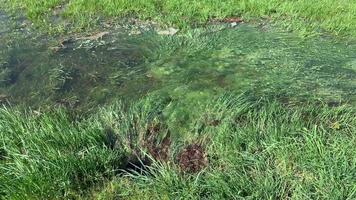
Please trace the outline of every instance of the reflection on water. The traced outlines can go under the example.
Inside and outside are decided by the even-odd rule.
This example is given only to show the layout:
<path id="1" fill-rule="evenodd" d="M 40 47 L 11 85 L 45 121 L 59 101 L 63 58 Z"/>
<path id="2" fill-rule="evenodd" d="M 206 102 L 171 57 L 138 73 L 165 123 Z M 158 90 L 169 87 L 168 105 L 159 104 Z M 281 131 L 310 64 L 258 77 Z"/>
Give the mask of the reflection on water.
<path id="1" fill-rule="evenodd" d="M 262 30 L 251 25 L 242 25 L 236 28 L 217 31 L 217 27 L 212 27 L 205 30 L 195 30 L 179 36 L 160 36 L 152 32 L 131 36 L 119 31 L 111 33 L 101 39 L 93 41 L 79 40 L 58 41 L 61 39 L 33 35 L 14 25 L 4 15 L 0 15 L 0 95 L 12 102 L 34 106 L 59 104 L 73 107 L 90 106 L 107 103 L 120 99 L 133 100 L 151 93 L 158 93 L 183 102 L 188 106 L 193 106 L 220 93 L 228 91 L 238 92 L 252 91 L 256 96 L 269 96 L 290 102 L 321 101 L 332 104 L 343 102 L 354 103 L 356 93 L 356 45 L 330 39 L 316 38 L 303 39 L 288 33 L 283 33 L 272 30 Z"/>

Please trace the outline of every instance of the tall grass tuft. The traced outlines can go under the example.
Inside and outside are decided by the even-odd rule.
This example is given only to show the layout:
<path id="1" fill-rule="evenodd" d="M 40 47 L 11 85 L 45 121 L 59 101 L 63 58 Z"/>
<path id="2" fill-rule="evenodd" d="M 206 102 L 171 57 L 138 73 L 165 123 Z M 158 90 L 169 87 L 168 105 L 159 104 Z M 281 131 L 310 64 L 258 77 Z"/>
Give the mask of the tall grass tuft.
<path id="1" fill-rule="evenodd" d="M 171 100 L 151 96 L 130 106 L 119 104 L 101 109 L 90 116 L 75 116 L 61 108 L 44 112 L 4 107 L 0 109 L 0 194 L 3 199 L 44 199 L 92 198 L 113 199 L 118 198 L 131 199 L 147 197 L 161 199 L 174 199 L 178 197 L 186 199 L 236 199 L 241 198 L 264 199 L 318 199 L 355 199 L 354 179 L 356 166 L 355 149 L 356 118 L 354 109 L 349 106 L 329 107 L 323 104 L 307 103 L 303 105 L 290 105 L 266 98 L 258 98 L 250 94 L 246 93 L 241 95 L 224 95 L 210 101 L 190 128 L 190 133 L 177 133 L 168 122 L 170 115 L 161 115 Z M 209 159 L 198 171 L 186 172 L 177 158 L 187 145 L 198 143 Z M 167 131 L 171 131 L 169 159 L 159 159 L 149 148 L 158 148 L 167 135 Z M 153 132 L 149 131 L 152 124 L 161 123 L 163 128 Z M 157 147 L 147 145 L 153 133 Z"/>

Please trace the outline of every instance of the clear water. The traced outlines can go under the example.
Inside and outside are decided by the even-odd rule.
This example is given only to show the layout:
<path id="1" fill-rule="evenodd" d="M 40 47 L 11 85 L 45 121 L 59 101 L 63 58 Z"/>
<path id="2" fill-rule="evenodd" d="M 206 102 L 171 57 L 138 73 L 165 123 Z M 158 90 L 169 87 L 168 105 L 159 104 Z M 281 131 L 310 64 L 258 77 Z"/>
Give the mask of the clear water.
<path id="1" fill-rule="evenodd" d="M 301 38 L 291 33 L 282 32 L 274 29 L 243 24 L 235 28 L 219 26 L 193 30 L 176 36 L 161 36 L 149 31 L 139 35 L 130 35 L 124 31 L 116 30 L 96 41 L 79 40 L 66 43 L 63 49 L 52 49 L 63 39 L 40 35 L 23 27 L 19 21 L 15 23 L 4 15 L 0 14 L 0 94 L 13 104 L 23 104 L 31 106 L 62 105 L 74 108 L 85 108 L 108 103 L 122 99 L 128 101 L 132 101 L 153 93 L 169 98 L 185 111 L 189 110 L 221 93 L 231 92 L 240 93 L 248 91 L 254 93 L 256 97 L 266 96 L 290 103 L 310 101 L 319 101 L 334 105 L 341 103 L 354 103 L 356 99 L 356 44 L 353 42 L 337 40 L 330 38 Z"/>

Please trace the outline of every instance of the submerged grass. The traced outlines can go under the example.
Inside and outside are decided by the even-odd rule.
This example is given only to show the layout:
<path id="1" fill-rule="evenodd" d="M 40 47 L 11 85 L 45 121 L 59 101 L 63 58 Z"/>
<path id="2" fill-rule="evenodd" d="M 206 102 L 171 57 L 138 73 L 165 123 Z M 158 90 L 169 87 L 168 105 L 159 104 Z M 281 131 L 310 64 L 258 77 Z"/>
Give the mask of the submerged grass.
<path id="1" fill-rule="evenodd" d="M 184 0 L 168 0 L 164 1 L 148 0 L 136 0 L 134 1 L 126 0 L 42 0 L 38 1 L 26 0 L 15 0 L 11 1 L 4 1 L 6 6 L 14 9 L 23 8 L 29 17 L 38 24 L 51 24 L 50 18 L 54 16 L 63 16 L 68 19 L 75 21 L 76 25 L 83 27 L 87 26 L 101 17 L 138 17 L 145 20 L 150 19 L 170 25 L 174 25 L 182 28 L 205 23 L 212 19 L 222 19 L 227 17 L 238 16 L 248 19 L 252 17 L 256 17 L 260 18 L 271 17 L 288 26 L 293 29 L 298 29 L 307 34 L 318 29 L 323 29 L 338 34 L 356 36 L 356 2 L 352 0 L 333 1 L 331 0 L 299 0 L 295 1 L 275 0 L 226 0 L 222 2 L 209 0 L 188 1 Z"/>
<path id="2" fill-rule="evenodd" d="M 136 199 L 140 198 L 165 199 L 237 199 L 241 198 L 262 199 L 355 199 L 356 191 L 354 178 L 356 166 L 355 110 L 349 106 L 330 107 L 308 103 L 302 106 L 290 106 L 266 99 L 259 99 L 246 94 L 238 96 L 224 95 L 207 103 L 205 108 L 190 126 L 189 133 L 175 132 L 169 121 L 170 115 L 162 115 L 171 100 L 152 96 L 127 108 L 118 105 L 105 108 L 90 116 L 75 117 L 62 109 L 44 113 L 36 111 L 24 111 L 14 108 L 0 108 L 0 136 L 2 142 L 0 146 L 0 197 L 7 199 L 39 199 L 43 198 L 76 199 Z M 185 172 L 177 157 L 188 144 L 198 144 L 207 156 L 208 166 L 198 173 Z M 171 140 L 168 159 L 153 158 L 152 151 L 146 142 L 155 136 L 156 153 L 163 153 L 159 148 L 167 136 Z M 160 128 L 151 124 L 161 124 Z"/>
<path id="3" fill-rule="evenodd" d="M 352 80 L 354 61 L 351 47 L 342 51 L 337 45 L 314 40 L 309 43 L 279 39 L 284 45 L 271 46 L 276 38 L 245 31 L 242 25 L 238 30 L 243 32 L 221 31 L 215 35 L 213 31 L 190 30 L 178 37 L 153 39 L 154 55 L 133 51 L 122 55 L 129 58 L 126 63 L 113 66 L 130 66 L 130 61 L 140 63 L 135 56 L 149 59 L 146 75 L 161 80 L 170 80 L 163 91 L 153 93 L 145 99 L 127 106 L 120 103 L 86 114 L 79 115 L 70 111 L 73 107 L 32 110 L 10 107 L 0 107 L 0 199 L 356 199 L 355 179 L 356 175 L 356 116 L 354 104 Z M 205 23 L 211 19 L 239 16 L 246 18 L 271 16 L 288 24 L 292 21 L 292 28 L 309 31 L 320 28 L 339 33 L 356 36 L 356 3 L 347 0 L 335 1 L 229 0 L 223 2 L 202 0 L 198 1 L 169 0 L 165 1 L 89 0 L 23 0 L 1 1 L 14 9 L 22 8 L 35 23 L 48 25 L 61 16 L 74 21 L 81 27 L 87 26 L 101 17 L 138 17 L 145 20 L 150 19 L 183 28 Z M 94 85 L 107 76 L 111 85 L 120 85 L 124 76 L 128 76 L 126 71 L 103 73 L 96 71 L 105 67 L 75 68 L 70 60 L 62 65 L 63 57 L 58 60 L 51 57 L 50 67 L 35 64 L 40 76 L 22 76 L 26 81 L 18 86 L 20 95 L 30 92 L 24 85 L 32 85 L 35 79 L 38 87 L 32 91 L 59 95 L 61 104 L 76 104 L 80 98 L 75 95 L 65 96 L 65 92 L 72 90 L 78 74 L 85 74 Z M 222 72 L 230 67 L 229 62 L 271 68 L 261 72 L 258 90 L 240 95 L 224 95 L 212 100 L 217 94 L 207 90 L 210 77 L 200 78 L 198 74 L 211 73 L 226 75 L 221 84 L 232 82 L 230 90 L 242 92 L 247 88 L 240 85 L 249 84 L 245 77 L 248 72 L 231 67 L 228 75 Z M 104 101 L 117 90 L 93 87 L 92 91 Z M 4 69 L 0 76 L 0 85 L 11 83 L 11 78 L 6 61 L 1 64 Z M 20 70 L 33 61 L 33 57 L 22 60 L 17 54 L 13 60 L 19 63 Z M 90 85 L 86 82 L 78 82 L 75 86 L 81 89 L 83 97 L 91 96 L 83 86 Z M 340 99 L 350 99 L 350 104 L 329 98 L 330 93 L 340 95 Z M 101 56 L 115 57 L 119 54 L 102 51 Z M 325 48 L 305 48 L 316 44 Z M 317 83 L 317 79 L 323 87 L 309 87 Z M 31 101 L 44 102 L 33 97 L 32 92 Z M 84 56 L 90 63 L 90 52 Z M 141 82 L 134 80 L 130 83 L 145 85 Z M 322 69 L 333 70 L 324 73 Z M 148 40 L 143 35 L 140 40 Z"/>

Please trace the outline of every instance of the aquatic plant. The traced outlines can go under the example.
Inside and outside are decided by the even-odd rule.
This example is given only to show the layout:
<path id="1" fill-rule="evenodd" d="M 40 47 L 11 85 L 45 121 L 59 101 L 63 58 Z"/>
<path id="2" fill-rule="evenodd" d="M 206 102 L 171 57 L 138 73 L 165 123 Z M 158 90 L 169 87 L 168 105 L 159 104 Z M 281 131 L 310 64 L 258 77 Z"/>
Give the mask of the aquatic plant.
<path id="1" fill-rule="evenodd" d="M 58 65 L 60 66 L 55 67 L 49 71 L 49 77 L 48 75 L 49 82 L 48 86 L 50 90 L 52 90 L 56 91 L 64 89 L 65 85 L 69 82 L 68 81 L 72 79 L 72 71 L 64 66 L 62 65 Z"/>
<path id="2" fill-rule="evenodd" d="M 0 70 L 0 86 L 6 86 L 9 81 L 11 81 L 11 75 L 12 73 L 10 69 L 6 67 L 1 67 Z"/>

